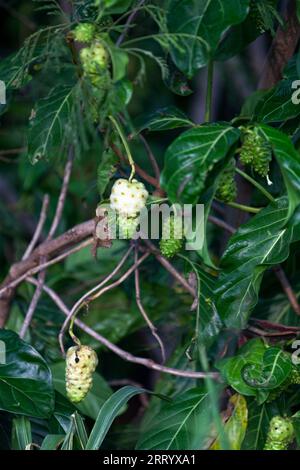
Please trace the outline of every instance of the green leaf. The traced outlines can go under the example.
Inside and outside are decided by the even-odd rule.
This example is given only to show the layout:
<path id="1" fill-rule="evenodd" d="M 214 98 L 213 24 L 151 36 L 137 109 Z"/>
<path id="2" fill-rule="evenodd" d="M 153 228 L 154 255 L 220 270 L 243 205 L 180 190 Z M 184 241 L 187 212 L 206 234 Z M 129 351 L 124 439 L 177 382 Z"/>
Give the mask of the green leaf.
<path id="1" fill-rule="evenodd" d="M 6 360 L 5 364 L 0 363 L 0 409 L 13 413 L 42 418 L 48 418 L 52 413 L 54 409 L 54 393 L 50 369 L 44 360 L 33 347 L 21 340 L 16 333 L 8 330 L 0 330 L 0 342 L 3 342 L 6 352 Z"/>
<path id="2" fill-rule="evenodd" d="M 295 91 L 292 85 L 294 81 L 298 80 L 299 77 L 296 65 L 296 57 L 293 57 L 285 68 L 283 74 L 283 79 L 273 88 L 262 96 L 263 97 L 259 100 L 255 109 L 255 119 L 260 122 L 270 123 L 283 121 L 297 117 L 300 113 L 300 106 L 293 103 L 292 97 Z"/>
<path id="3" fill-rule="evenodd" d="M 40 450 L 44 450 L 46 451 L 53 450 L 57 450 L 57 449 L 59 446 L 64 440 L 65 436 L 64 435 L 56 434 L 58 435 L 54 434 L 53 435 L 49 434 L 44 439 L 41 446 Z"/>
<path id="4" fill-rule="evenodd" d="M 116 155 L 112 149 L 108 149 L 103 152 L 102 157 L 97 169 L 97 185 L 101 200 L 102 199 L 107 186 L 111 178 L 116 170 L 115 164 L 119 161 Z"/>
<path id="5" fill-rule="evenodd" d="M 93 428 L 90 435 L 86 446 L 86 450 L 95 450 L 99 449 L 106 435 L 110 428 L 113 421 L 122 409 L 129 399 L 138 394 L 146 392 L 142 388 L 131 386 L 127 386 L 122 388 L 116 392 L 105 402 L 100 410 Z"/>
<path id="6" fill-rule="evenodd" d="M 261 363 L 267 347 L 261 339 L 254 339 L 247 342 L 244 346 L 240 348 L 237 354 L 233 357 L 219 361 L 216 366 L 221 372 L 227 383 L 239 393 L 248 396 L 257 396 L 257 392 L 255 388 L 247 384 L 244 380 L 242 375 L 242 371 L 245 365 L 255 365 L 259 366 Z"/>
<path id="7" fill-rule="evenodd" d="M 170 404 L 163 402 L 159 412 L 147 423 L 147 427 L 143 429 L 137 445 L 137 450 L 197 450 L 203 448 L 212 422 L 210 407 L 210 400 L 208 395 L 204 388 L 193 388 L 182 394 L 176 396 L 176 400 Z"/>
<path id="8" fill-rule="evenodd" d="M 130 6 L 132 4 L 133 0 L 103 0 L 103 4 L 105 8 L 105 13 L 108 14 L 117 14 L 124 13 Z M 102 1 L 100 0 L 100 8 L 102 8 Z"/>
<path id="9" fill-rule="evenodd" d="M 129 60 L 128 55 L 125 51 L 119 48 L 108 45 L 112 62 L 113 72 L 113 78 L 114 82 L 121 80 L 125 77 L 126 77 L 127 72 L 127 68 Z"/>
<path id="10" fill-rule="evenodd" d="M 264 272 L 269 267 L 283 262 L 288 256 L 293 234 L 293 228 L 286 226 L 289 212 L 289 203 L 287 198 L 282 198 L 262 210 L 247 223 L 239 228 L 231 238 L 221 261 L 221 272 L 215 289 L 217 309 L 221 318 L 228 327 L 239 328 L 244 328 L 247 323 L 250 313 L 257 303 L 259 290 Z"/>
<path id="11" fill-rule="evenodd" d="M 144 116 L 138 119 L 136 123 L 136 127 L 137 129 L 135 133 L 137 134 L 145 130 L 152 131 L 162 131 L 184 127 L 190 127 L 194 126 L 194 123 L 188 119 L 188 117 L 180 110 L 174 106 L 164 108 L 160 109 L 150 115 Z"/>
<path id="12" fill-rule="evenodd" d="M 248 419 L 248 412 L 246 399 L 242 395 L 236 394 L 230 398 L 229 403 L 232 408 L 232 412 L 229 418 L 226 422 L 224 426 L 224 430 L 228 438 L 230 445 L 230 450 L 240 450 L 244 439 L 247 427 Z M 219 437 L 210 448 L 210 450 L 220 450 L 222 449 Z"/>
<path id="13" fill-rule="evenodd" d="M 217 163 L 221 162 L 226 156 L 232 146 L 236 143 L 240 136 L 240 132 L 229 125 L 216 123 L 199 126 L 185 132 L 172 142 L 168 148 L 165 155 L 165 165 L 162 175 L 162 184 L 167 193 L 171 202 L 196 203 L 202 190 L 204 189 L 206 178 Z"/>
<path id="14" fill-rule="evenodd" d="M 247 14 L 249 4 L 249 0 L 227 0 L 225 5 L 222 0 L 169 0 L 168 5 L 167 28 L 172 40 L 170 51 L 173 60 L 177 67 L 189 77 L 192 77 L 198 69 L 206 65 L 210 59 L 212 59 L 222 35 L 229 26 L 242 22 Z"/>
<path id="15" fill-rule="evenodd" d="M 270 421 L 273 416 L 280 414 L 276 403 L 272 403 L 268 404 L 264 403 L 262 406 L 258 406 L 255 399 L 248 399 L 248 425 L 246 435 L 242 446 L 242 450 L 263 450 L 267 436 Z"/>
<path id="16" fill-rule="evenodd" d="M 20 416 L 22 417 L 17 417 L 13 419 L 12 426 L 12 448 L 15 450 L 28 450 L 26 449 L 33 441 L 31 431 L 31 424 L 29 419 L 24 416 Z"/>
<path id="17" fill-rule="evenodd" d="M 237 25 L 232 26 L 222 39 L 215 54 L 215 59 L 218 60 L 225 61 L 238 54 L 247 46 L 257 38 L 261 33 L 252 18 L 248 16 L 243 22 Z"/>
<path id="18" fill-rule="evenodd" d="M 261 125 L 260 128 L 269 142 L 270 142 L 277 161 L 280 167 L 286 186 L 289 198 L 289 218 L 300 203 L 300 167 L 299 163 L 300 155 L 293 145 L 289 137 L 283 133 L 273 128 L 266 125 Z"/>
<path id="19" fill-rule="evenodd" d="M 266 350 L 261 363 L 252 365 L 246 364 L 242 371 L 242 377 L 247 384 L 256 388 L 270 389 L 271 390 L 276 388 L 283 384 L 290 375 L 292 368 L 292 363 L 290 355 L 281 350 L 280 348 L 273 347 Z"/>
<path id="20" fill-rule="evenodd" d="M 106 381 L 102 378 L 100 374 L 96 372 L 93 375 L 93 385 L 91 389 L 88 394 L 82 402 L 78 404 L 76 404 L 76 408 L 83 414 L 95 420 L 98 414 L 99 409 L 103 404 L 107 398 L 112 394 L 111 390 Z M 51 368 L 53 376 L 53 381 L 56 392 L 57 390 L 61 395 L 66 396 L 65 381 L 65 362 L 63 361 L 52 365 Z"/>
<path id="21" fill-rule="evenodd" d="M 38 102 L 32 112 L 30 119 L 30 128 L 28 138 L 28 153 L 30 160 L 34 163 L 44 158 L 52 158 L 61 152 L 65 145 L 69 130 L 68 128 L 72 103 L 72 96 L 74 91 L 74 87 L 64 86 L 56 88 L 45 98 Z"/>

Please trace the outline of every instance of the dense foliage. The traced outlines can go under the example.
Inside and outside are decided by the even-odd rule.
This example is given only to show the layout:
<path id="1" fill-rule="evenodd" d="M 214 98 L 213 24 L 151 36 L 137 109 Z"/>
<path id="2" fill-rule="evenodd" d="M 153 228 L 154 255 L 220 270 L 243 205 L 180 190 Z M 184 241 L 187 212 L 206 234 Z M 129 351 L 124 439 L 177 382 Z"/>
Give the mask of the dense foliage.
<path id="1" fill-rule="evenodd" d="M 297 363 L 297 337 L 300 333 L 299 278 L 300 216 L 300 105 L 299 95 L 300 61 L 299 42 L 300 0 L 281 2 L 274 0 L 76 0 L 70 1 L 38 0 L 31 2 L 6 2 L 8 21 L 2 34 L 7 45 L 1 49 L 0 78 L 6 85 L 6 104 L 1 105 L 0 198 L 0 327 L 0 449 L 187 449 L 282 450 L 300 447 L 300 367 Z M 204 216 L 196 230 L 204 230 L 204 242 L 195 250 L 185 250 L 187 240 L 176 239 L 177 213 L 170 216 L 170 238 L 158 240 L 131 239 L 138 225 L 138 212 L 157 203 L 204 205 Z M 104 210 L 107 205 L 117 210 L 117 226 L 124 239 L 112 240 Z M 108 239 L 99 239 L 100 224 L 105 222 Z"/>

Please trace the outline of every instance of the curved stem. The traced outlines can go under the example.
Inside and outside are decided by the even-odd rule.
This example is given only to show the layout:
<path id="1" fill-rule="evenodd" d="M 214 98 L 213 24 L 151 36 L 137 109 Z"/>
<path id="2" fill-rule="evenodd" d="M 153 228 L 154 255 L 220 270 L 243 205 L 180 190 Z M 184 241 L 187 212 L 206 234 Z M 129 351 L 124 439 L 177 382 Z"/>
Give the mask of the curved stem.
<path id="1" fill-rule="evenodd" d="M 235 170 L 237 173 L 248 181 L 254 186 L 263 194 L 273 203 L 275 202 L 275 199 L 263 186 L 250 176 L 248 174 L 236 167 Z"/>
<path id="2" fill-rule="evenodd" d="M 214 63 L 211 59 L 208 64 L 207 75 L 207 90 L 206 94 L 205 115 L 204 120 L 205 122 L 209 122 L 211 121 L 212 107 L 212 99 L 213 83 Z"/>
<path id="3" fill-rule="evenodd" d="M 131 168 L 131 173 L 128 181 L 132 181 L 133 178 L 136 170 L 135 169 L 135 165 L 131 152 L 124 133 L 120 125 L 117 121 L 113 116 L 109 116 L 109 118 L 115 127 L 121 139 L 125 149 Z"/>
<path id="4" fill-rule="evenodd" d="M 226 204 L 234 208 L 239 209 L 245 212 L 257 214 L 258 213 L 261 211 L 261 208 L 256 208 L 249 206 L 241 204 L 234 202 L 228 202 Z"/>

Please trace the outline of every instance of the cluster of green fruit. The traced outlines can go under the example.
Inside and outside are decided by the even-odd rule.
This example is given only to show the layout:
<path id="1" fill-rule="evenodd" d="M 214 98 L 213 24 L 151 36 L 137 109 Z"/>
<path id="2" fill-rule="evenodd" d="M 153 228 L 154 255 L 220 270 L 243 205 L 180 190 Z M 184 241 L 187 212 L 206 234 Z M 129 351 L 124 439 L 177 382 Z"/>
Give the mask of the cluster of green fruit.
<path id="1" fill-rule="evenodd" d="M 275 416 L 270 422 L 269 428 L 265 445 L 263 450 L 286 450 L 293 441 L 295 433 L 294 432 L 294 428 L 292 422 L 289 418 L 285 418 L 280 416 Z"/>

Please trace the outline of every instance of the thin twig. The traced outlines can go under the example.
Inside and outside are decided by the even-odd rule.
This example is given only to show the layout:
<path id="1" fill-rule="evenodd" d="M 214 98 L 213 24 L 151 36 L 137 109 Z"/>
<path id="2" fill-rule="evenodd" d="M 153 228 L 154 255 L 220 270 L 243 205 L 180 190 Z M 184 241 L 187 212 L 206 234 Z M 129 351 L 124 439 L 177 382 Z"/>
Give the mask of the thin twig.
<path id="1" fill-rule="evenodd" d="M 237 231 L 236 230 L 233 226 L 230 225 L 226 222 L 214 216 L 211 216 L 211 214 L 208 218 L 209 221 L 215 225 L 220 227 L 232 234 L 233 234 Z"/>
<path id="2" fill-rule="evenodd" d="M 68 188 L 72 170 L 74 154 L 73 146 L 71 146 L 69 150 L 68 160 L 65 167 L 63 181 L 58 201 L 55 214 L 47 239 L 48 240 L 52 239 L 57 229 L 61 219 L 62 215 Z"/>
<path id="3" fill-rule="evenodd" d="M 0 295 L 3 295 L 6 291 L 14 288 L 18 285 L 28 277 L 38 273 L 43 270 L 61 261 L 72 254 L 79 251 L 84 248 L 92 244 L 94 240 L 93 238 L 89 238 L 76 246 L 66 251 L 60 255 L 47 262 L 35 267 L 30 269 L 9 284 L 4 287 L 0 290 Z"/>
<path id="4" fill-rule="evenodd" d="M 160 190 L 160 182 L 155 178 L 151 176 L 137 164 L 135 162 L 135 170 L 138 175 L 147 182 L 156 188 Z M 118 157 L 119 158 L 121 162 L 123 162 L 127 160 L 126 158 L 119 149 L 114 143 L 110 142 L 109 144 L 111 148 Z"/>
<path id="5" fill-rule="evenodd" d="M 85 294 L 84 300 L 80 299 L 79 300 L 70 311 L 70 316 L 66 318 L 66 319 L 60 331 L 59 336 L 59 341 L 62 352 L 64 353 L 63 338 L 68 325 L 74 319 L 76 315 L 83 305 L 86 305 L 97 298 L 98 298 L 108 291 L 118 286 L 128 278 L 136 268 L 138 266 L 150 255 L 147 253 L 136 263 L 129 268 L 118 280 L 107 286 L 103 287 L 116 273 L 124 263 L 130 253 L 128 251 L 127 253 L 112 273 L 108 277 L 103 280 L 89 292 L 89 295 Z"/>
<path id="6" fill-rule="evenodd" d="M 102 344 L 124 360 L 137 364 L 142 365 L 150 369 L 169 374 L 182 377 L 195 378 L 205 378 L 209 377 L 216 380 L 220 379 L 219 373 L 215 372 L 211 372 L 207 373 L 203 372 L 186 371 L 178 369 L 166 367 L 156 363 L 150 359 L 135 356 L 128 352 L 123 350 L 111 342 L 88 326 L 79 319 L 75 319 L 75 323 L 81 330 Z M 43 287 L 44 291 L 48 294 L 60 309 L 65 316 L 69 318 L 70 312 L 68 308 L 60 298 L 52 289 L 45 285 Z M 28 278 L 27 280 L 32 283 L 37 284 L 37 281 L 33 278 Z"/>
<path id="7" fill-rule="evenodd" d="M 46 275 L 46 271 L 43 271 L 39 273 L 38 279 L 38 283 L 35 291 L 26 314 L 21 328 L 19 334 L 20 338 L 23 339 L 30 325 L 35 311 L 40 298 L 43 291 L 43 286 L 45 281 Z"/>
<path id="8" fill-rule="evenodd" d="M 141 314 L 146 322 L 153 336 L 156 340 L 159 345 L 161 351 L 162 361 L 164 364 L 166 360 L 166 358 L 165 347 L 160 337 L 157 332 L 157 329 L 152 322 L 149 317 L 141 301 L 140 284 L 139 268 L 136 268 L 135 273 L 135 286 L 136 298 L 136 302 Z M 138 250 L 136 245 L 135 254 L 135 264 L 137 264 L 138 260 Z"/>
<path id="9" fill-rule="evenodd" d="M 155 256 L 158 261 L 164 266 L 166 270 L 170 272 L 170 273 L 193 297 L 197 297 L 197 292 L 195 290 L 188 282 L 176 269 L 167 259 L 162 256 L 157 248 L 148 240 L 143 240 L 144 242 L 151 251 Z"/>
<path id="10" fill-rule="evenodd" d="M 145 2 L 145 0 L 140 0 L 140 1 L 129 16 L 125 24 L 125 27 L 122 33 L 116 42 L 116 46 L 119 47 L 124 40 L 127 34 L 136 15 L 141 7 Z"/>
<path id="11" fill-rule="evenodd" d="M 43 201 L 39 219 L 38 223 L 31 241 L 26 250 L 22 258 L 22 260 L 24 260 L 28 259 L 36 245 L 40 237 L 46 220 L 47 212 L 49 204 L 49 196 L 45 195 L 43 199 Z"/>
<path id="12" fill-rule="evenodd" d="M 139 137 L 143 144 L 146 150 L 149 160 L 151 164 L 157 181 L 159 182 L 160 180 L 160 170 L 155 157 L 147 141 L 143 135 L 139 133 Z"/>
<path id="13" fill-rule="evenodd" d="M 65 165 L 63 181 L 58 200 L 54 217 L 46 241 L 52 240 L 52 239 L 57 229 L 61 219 L 66 198 L 69 183 L 73 164 L 73 159 L 74 153 L 73 146 L 70 146 L 68 154 L 68 159 L 66 165 Z M 20 337 L 23 339 L 29 327 L 41 296 L 43 291 L 42 287 L 45 282 L 46 276 L 46 270 L 39 272 L 38 279 L 38 285 L 36 290 L 33 296 L 28 309 L 25 316 L 23 324 L 20 331 Z M 44 257 L 41 257 L 40 262 L 41 264 L 45 264 L 48 258 Z"/>
<path id="14" fill-rule="evenodd" d="M 275 267 L 274 266 L 273 270 L 283 289 L 290 303 L 292 308 L 296 314 L 300 316 L 300 306 L 296 296 L 284 271 L 282 267 L 279 265 Z"/>

